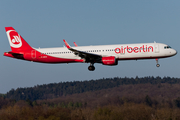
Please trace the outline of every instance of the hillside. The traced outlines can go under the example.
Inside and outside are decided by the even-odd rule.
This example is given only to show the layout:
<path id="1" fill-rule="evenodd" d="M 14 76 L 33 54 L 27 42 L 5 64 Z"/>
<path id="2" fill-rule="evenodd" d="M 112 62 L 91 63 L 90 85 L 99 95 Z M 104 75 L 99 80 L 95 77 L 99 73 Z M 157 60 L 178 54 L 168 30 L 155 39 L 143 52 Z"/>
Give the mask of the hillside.
<path id="1" fill-rule="evenodd" d="M 10 119 L 14 120 L 25 119 L 30 119 L 47 120 L 51 119 L 76 120 L 109 120 L 113 119 L 132 120 L 163 120 L 161 119 L 170 120 L 180 120 L 180 78 L 172 78 L 166 77 L 162 78 L 158 77 L 147 77 L 141 78 L 135 77 L 137 78 L 110 78 L 97 80 L 85 81 L 68 82 L 51 84 L 45 85 L 40 85 L 30 88 L 18 88 L 18 89 L 9 91 L 6 96 L 0 97 L 0 120 Z M 55 91 L 61 91 L 61 95 L 57 92 Z M 29 98 L 25 100 L 20 100 L 22 99 Z"/>
<path id="2" fill-rule="evenodd" d="M 71 95 L 63 96 L 56 98 L 52 99 L 38 100 L 38 104 L 46 104 L 50 105 L 57 106 L 63 103 L 63 104 L 68 106 L 69 103 L 80 103 L 85 106 L 93 108 L 98 106 L 113 105 L 120 105 L 126 102 L 140 103 L 144 103 L 146 102 L 145 100 L 148 95 L 149 100 L 150 99 L 151 99 L 151 103 L 150 104 L 157 106 L 159 106 L 167 104 L 172 106 L 176 106 L 174 101 L 176 100 L 180 102 L 180 84 L 173 84 L 163 83 L 155 85 L 153 84 L 147 83 L 149 84 L 124 85 L 121 85 L 118 87 L 94 91 L 92 91 L 81 93 Z"/>
<path id="3" fill-rule="evenodd" d="M 132 120 L 163 120 L 161 119 L 170 120 L 180 120 L 180 84 L 178 83 L 174 84 L 166 83 L 150 84 L 152 83 L 144 83 L 140 84 L 124 84 L 117 87 L 110 88 L 93 91 L 87 91 L 87 92 L 65 95 L 55 98 L 46 99 L 33 101 L 29 100 L 21 100 L 17 101 L 5 98 L 0 96 L 0 120 L 10 119 L 14 120 L 25 119 L 30 119 L 47 120 L 51 119 L 76 120 L 109 120 L 113 119 Z"/>
<path id="4" fill-rule="evenodd" d="M 27 88 L 19 88 L 15 90 L 13 89 L 8 92 L 7 91 L 6 98 L 10 99 L 21 100 L 26 100 L 28 99 L 32 101 L 36 100 L 51 99 L 74 94 L 78 93 L 82 93 L 90 91 L 95 91 L 112 88 L 121 86 L 125 85 L 129 85 L 146 84 L 159 85 L 159 87 L 161 87 L 161 83 L 175 84 L 179 84 L 180 83 L 180 79 L 178 78 L 174 78 L 166 77 L 162 78 L 158 77 L 154 78 L 155 77 L 151 77 L 137 78 L 139 77 L 133 78 L 120 78 L 116 77 L 114 78 L 110 78 L 86 81 L 82 81 L 66 82 L 54 83 L 42 85 L 38 85 L 33 87 Z"/>

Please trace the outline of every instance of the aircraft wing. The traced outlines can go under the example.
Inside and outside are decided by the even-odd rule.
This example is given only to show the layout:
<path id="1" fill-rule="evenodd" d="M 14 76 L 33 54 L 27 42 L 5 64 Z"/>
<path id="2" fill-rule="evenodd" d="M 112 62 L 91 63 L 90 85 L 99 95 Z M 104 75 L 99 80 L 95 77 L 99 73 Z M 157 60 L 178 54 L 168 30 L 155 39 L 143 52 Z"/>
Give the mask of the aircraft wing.
<path id="1" fill-rule="evenodd" d="M 66 46 L 70 51 L 74 52 L 74 54 L 79 56 L 79 57 L 84 58 L 88 61 L 91 60 L 89 61 L 95 60 L 97 60 L 103 57 L 100 55 L 95 54 L 82 51 L 77 50 L 73 48 L 64 40 L 63 40 Z"/>

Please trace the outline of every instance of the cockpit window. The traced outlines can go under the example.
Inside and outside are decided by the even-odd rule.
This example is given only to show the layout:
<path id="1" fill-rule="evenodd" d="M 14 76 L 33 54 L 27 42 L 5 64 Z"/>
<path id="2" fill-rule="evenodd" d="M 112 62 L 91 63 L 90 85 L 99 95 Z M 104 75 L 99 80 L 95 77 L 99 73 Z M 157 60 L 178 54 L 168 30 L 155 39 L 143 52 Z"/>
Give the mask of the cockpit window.
<path id="1" fill-rule="evenodd" d="M 172 48 L 169 46 L 167 46 L 167 48 Z"/>
<path id="2" fill-rule="evenodd" d="M 168 49 L 172 47 L 169 46 L 164 46 L 164 49 Z"/>

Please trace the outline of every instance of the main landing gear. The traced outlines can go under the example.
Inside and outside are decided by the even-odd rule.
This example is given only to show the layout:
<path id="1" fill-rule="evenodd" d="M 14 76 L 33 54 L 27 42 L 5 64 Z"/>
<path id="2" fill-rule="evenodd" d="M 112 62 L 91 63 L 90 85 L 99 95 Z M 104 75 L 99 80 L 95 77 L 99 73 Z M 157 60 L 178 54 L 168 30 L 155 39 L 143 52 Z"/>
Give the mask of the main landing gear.
<path id="1" fill-rule="evenodd" d="M 156 64 L 157 62 L 156 67 L 160 67 L 160 64 L 158 64 L 158 59 L 156 57 Z"/>
<path id="2" fill-rule="evenodd" d="M 90 63 L 90 66 L 88 68 L 89 71 L 94 71 L 95 70 L 94 63 Z"/>

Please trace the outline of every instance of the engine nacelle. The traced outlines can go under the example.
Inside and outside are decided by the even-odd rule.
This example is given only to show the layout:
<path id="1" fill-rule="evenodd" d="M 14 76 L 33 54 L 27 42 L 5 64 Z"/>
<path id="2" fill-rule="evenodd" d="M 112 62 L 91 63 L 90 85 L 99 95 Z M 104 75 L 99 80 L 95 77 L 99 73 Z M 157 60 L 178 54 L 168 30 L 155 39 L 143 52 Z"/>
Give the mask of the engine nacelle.
<path id="1" fill-rule="evenodd" d="M 114 56 L 111 56 L 107 57 L 102 57 L 102 64 L 105 65 L 117 65 L 118 63 L 118 62 Z"/>

